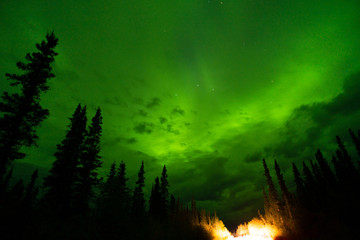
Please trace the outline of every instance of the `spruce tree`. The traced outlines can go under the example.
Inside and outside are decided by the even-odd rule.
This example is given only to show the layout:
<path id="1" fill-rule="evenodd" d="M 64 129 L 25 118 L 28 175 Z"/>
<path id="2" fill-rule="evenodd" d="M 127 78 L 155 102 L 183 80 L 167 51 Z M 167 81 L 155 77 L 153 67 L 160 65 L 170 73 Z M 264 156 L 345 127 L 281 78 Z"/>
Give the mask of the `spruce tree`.
<path id="1" fill-rule="evenodd" d="M 26 208 L 29 209 L 34 206 L 35 202 L 36 202 L 36 198 L 38 194 L 39 190 L 36 186 L 35 184 L 38 177 L 38 169 L 36 169 L 33 173 L 31 177 L 31 179 L 25 190 L 24 199 L 24 203 Z"/>
<path id="2" fill-rule="evenodd" d="M 360 178 L 359 173 L 356 169 L 348 152 L 344 144 L 339 136 L 336 136 L 336 138 L 338 146 L 338 150 L 336 152 L 336 156 L 337 154 L 339 168 L 341 169 L 340 173 L 338 174 L 340 179 L 338 180 L 342 181 L 347 184 L 354 184 L 354 183 L 359 181 Z"/>
<path id="3" fill-rule="evenodd" d="M 101 194 L 99 195 L 98 202 L 98 213 L 103 216 L 108 217 L 108 216 L 113 214 L 114 213 L 113 208 L 115 204 L 113 199 L 115 195 L 116 187 L 116 182 L 115 178 L 116 172 L 116 164 L 114 161 L 110 167 L 110 170 L 107 176 L 107 178 L 105 182 L 101 185 Z"/>
<path id="4" fill-rule="evenodd" d="M 264 174 L 266 178 L 267 184 L 269 188 L 269 199 L 270 203 L 274 203 L 277 204 L 279 202 L 276 189 L 271 177 L 269 169 L 267 166 L 265 159 L 263 159 Z"/>
<path id="5" fill-rule="evenodd" d="M 312 170 L 313 176 L 314 176 L 317 183 L 319 187 L 324 187 L 324 180 L 320 170 L 320 168 L 318 164 L 313 162 L 314 161 L 310 160 L 310 165 Z"/>
<path id="6" fill-rule="evenodd" d="M 281 172 L 281 170 L 276 160 L 275 159 L 274 165 L 275 163 L 275 169 L 278 181 L 282 194 L 283 199 L 283 203 L 285 206 L 285 210 L 288 217 L 292 218 L 292 197 L 285 183 L 285 181 Z"/>
<path id="7" fill-rule="evenodd" d="M 95 115 L 92 119 L 91 125 L 90 125 L 85 138 L 83 147 L 83 151 L 80 156 L 78 170 L 78 179 L 76 183 L 75 196 L 76 205 L 77 209 L 80 213 L 85 214 L 89 209 L 89 205 L 91 200 L 94 196 L 94 187 L 100 183 L 100 179 L 98 178 L 98 174 L 97 170 L 102 166 L 101 158 L 99 154 L 100 150 L 100 141 L 102 129 L 101 127 L 102 121 L 101 110 L 98 108 Z"/>
<path id="8" fill-rule="evenodd" d="M 290 195 L 291 195 L 285 183 L 285 181 L 281 172 L 281 170 L 276 160 L 275 159 L 274 165 L 275 163 L 275 169 L 279 185 L 284 199 L 287 198 L 287 201 L 289 201 L 291 197 Z"/>
<path id="9" fill-rule="evenodd" d="M 115 161 L 111 166 L 106 182 L 103 184 L 101 192 L 100 201 L 101 206 L 100 207 L 103 215 L 118 219 L 127 217 L 130 212 L 131 206 L 130 190 L 127 186 L 126 167 L 125 163 L 122 161 L 117 170 Z"/>
<path id="10" fill-rule="evenodd" d="M 341 165 L 337 159 L 338 158 L 334 155 L 333 155 L 331 160 L 335 170 L 335 175 L 337 180 L 342 180 L 343 170 Z M 337 154 L 338 152 L 340 153 L 339 149 L 338 151 L 337 149 Z"/>
<path id="11" fill-rule="evenodd" d="M 276 189 L 271 177 L 270 172 L 267 166 L 265 159 L 263 159 L 264 176 L 265 174 L 267 184 L 269 188 L 269 205 L 268 210 L 265 214 L 266 219 L 273 224 L 279 224 L 282 222 L 281 209 L 280 201 L 279 201 Z"/>
<path id="12" fill-rule="evenodd" d="M 266 191 L 265 188 L 261 189 L 264 190 L 261 192 L 263 192 L 264 208 L 265 213 L 268 212 L 269 212 L 270 205 L 268 196 Z"/>
<path id="13" fill-rule="evenodd" d="M 351 136 L 353 142 L 356 148 L 358 154 L 360 157 L 360 131 L 358 131 L 358 136 L 356 136 L 354 132 L 350 129 L 349 128 L 349 133 Z"/>
<path id="14" fill-rule="evenodd" d="M 0 178 L 0 206 L 4 203 L 6 196 L 6 194 L 8 190 L 8 185 L 13 173 L 13 168 L 11 168 L 5 175 L 3 179 Z"/>
<path id="15" fill-rule="evenodd" d="M 314 189 L 316 185 L 315 179 L 312 173 L 304 161 L 303 164 L 303 168 L 304 182 L 305 188 L 308 192 L 312 192 L 312 189 Z"/>
<path id="16" fill-rule="evenodd" d="M 36 128 L 49 114 L 48 110 L 43 108 L 40 104 L 40 96 L 42 92 L 46 92 L 49 88 L 47 81 L 55 76 L 52 72 L 51 64 L 54 62 L 54 58 L 57 54 L 54 50 L 58 42 L 53 32 L 46 35 L 46 40 L 36 45 L 38 52 L 28 53 L 25 58 L 27 62 L 18 62 L 16 67 L 24 73 L 22 74 L 6 74 L 6 78 L 11 81 L 11 86 L 21 86 L 21 93 L 12 93 L 4 92 L 0 104 L 0 150 L 1 154 L 0 161 L 0 182 L 6 171 L 7 166 L 14 160 L 23 158 L 26 155 L 20 151 L 21 146 L 29 146 L 36 145 L 36 141 L 38 137 L 36 132 Z"/>
<path id="17" fill-rule="evenodd" d="M 170 199 L 170 206 L 169 211 L 170 209 L 170 214 L 175 214 L 176 212 L 176 200 L 173 194 L 171 194 Z"/>
<path id="18" fill-rule="evenodd" d="M 195 224 L 199 224 L 199 216 L 196 205 L 196 201 L 195 201 L 194 197 L 192 197 L 191 206 L 191 218 L 193 223 Z"/>
<path id="19" fill-rule="evenodd" d="M 335 175 L 334 174 L 331 169 L 326 160 L 323 156 L 322 152 L 318 149 L 315 155 L 317 161 L 321 172 L 325 182 L 326 182 L 327 186 L 332 187 L 334 187 L 336 183 Z"/>
<path id="20" fill-rule="evenodd" d="M 136 183 L 136 185 L 133 196 L 132 207 L 132 213 L 135 217 L 140 218 L 142 218 L 145 214 L 145 201 L 143 189 L 145 185 L 145 177 L 144 162 L 143 160 L 140 169 L 138 173 L 138 179 Z"/>
<path id="21" fill-rule="evenodd" d="M 206 226 L 211 223 L 208 222 L 207 214 L 205 210 L 206 209 L 201 209 L 200 214 L 200 220 L 199 220 L 201 225 Z"/>
<path id="22" fill-rule="evenodd" d="M 166 166 L 164 165 L 162 172 L 161 179 L 160 191 L 161 197 L 161 214 L 165 216 L 167 213 L 169 205 L 169 184 L 167 178 L 168 178 Z"/>
<path id="23" fill-rule="evenodd" d="M 152 189 L 149 201 L 149 215 L 155 217 L 161 215 L 161 207 L 162 207 L 160 187 L 160 182 L 159 177 L 156 177 L 155 179 L 155 183 L 152 187 Z"/>
<path id="24" fill-rule="evenodd" d="M 110 171 L 107 178 L 106 184 L 110 185 L 114 185 L 115 178 L 116 172 L 116 164 L 117 163 L 113 162 L 110 168 Z M 109 195 L 111 193 L 110 191 Z"/>
<path id="25" fill-rule="evenodd" d="M 48 209 L 53 211 L 57 214 L 64 215 L 71 213 L 72 211 L 74 196 L 74 188 L 78 178 L 78 167 L 80 163 L 80 157 L 82 156 L 84 148 L 84 141 L 86 134 L 86 107 L 82 108 L 80 104 L 79 104 L 76 109 L 70 120 L 69 130 L 67 132 L 65 138 L 61 143 L 57 145 L 57 150 L 54 155 L 56 159 L 48 175 L 44 180 L 45 193 L 42 199 L 43 204 L 47 205 Z"/>
<path id="26" fill-rule="evenodd" d="M 295 163 L 292 163 L 294 179 L 294 181 L 296 185 L 296 194 L 298 198 L 301 201 L 303 201 L 305 196 L 305 191 L 304 182 L 297 167 L 296 167 Z"/>
<path id="27" fill-rule="evenodd" d="M 314 176 L 309 168 L 306 164 L 307 163 L 303 162 L 303 169 L 304 181 L 304 185 L 306 190 L 306 194 L 305 198 L 306 204 L 310 207 L 314 207 L 314 201 L 316 201 L 316 198 L 318 189 L 318 185 L 316 181 Z"/>
<path id="28" fill-rule="evenodd" d="M 127 215 L 129 213 L 129 209 L 131 205 L 130 202 L 130 191 L 128 187 L 127 186 L 127 182 L 128 178 L 126 176 L 126 166 L 124 162 L 122 161 L 119 166 L 116 176 L 117 180 L 117 188 L 118 202 L 121 211 L 123 215 Z"/>

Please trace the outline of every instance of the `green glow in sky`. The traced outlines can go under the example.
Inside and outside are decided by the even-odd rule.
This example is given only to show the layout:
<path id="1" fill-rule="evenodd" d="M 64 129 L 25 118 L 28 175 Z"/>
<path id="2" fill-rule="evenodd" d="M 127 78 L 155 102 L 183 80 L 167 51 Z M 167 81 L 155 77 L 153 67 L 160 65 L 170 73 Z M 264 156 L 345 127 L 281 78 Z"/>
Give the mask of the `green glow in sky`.
<path id="1" fill-rule="evenodd" d="M 261 205 L 261 189 L 264 183 L 260 160 L 265 157 L 271 162 L 276 158 L 284 168 L 286 176 L 292 176 L 289 167 L 292 161 L 299 163 L 312 157 L 318 147 L 330 149 L 335 135 L 345 136 L 348 128 L 359 128 L 358 88 L 359 76 L 350 77 L 360 71 L 360 2 L 355 0 L 288 1 L 236 0 L 186 0 L 72 1 L 47 1 L 43 0 L 11 1 L 0 2 L 0 33 L 2 37 L 0 48 L 0 74 L 15 71 L 15 62 L 23 59 L 26 52 L 34 50 L 35 43 L 41 41 L 47 32 L 53 30 L 60 41 L 55 67 L 56 77 L 50 85 L 52 89 L 42 98 L 43 105 L 50 110 L 50 117 L 41 125 L 39 148 L 28 150 L 29 156 L 19 164 L 27 167 L 35 165 L 47 169 L 53 160 L 54 147 L 62 140 L 70 116 L 78 103 L 88 105 L 90 117 L 98 106 L 102 107 L 104 117 L 102 150 L 105 172 L 113 161 L 125 160 L 130 176 L 135 176 L 141 161 L 145 160 L 149 189 L 154 176 L 160 174 L 162 164 L 167 164 L 172 191 L 187 201 L 193 196 L 199 200 L 199 205 L 218 212 L 225 223 L 254 216 Z M 9 89 L 4 76 L 0 83 L 1 89 Z"/>

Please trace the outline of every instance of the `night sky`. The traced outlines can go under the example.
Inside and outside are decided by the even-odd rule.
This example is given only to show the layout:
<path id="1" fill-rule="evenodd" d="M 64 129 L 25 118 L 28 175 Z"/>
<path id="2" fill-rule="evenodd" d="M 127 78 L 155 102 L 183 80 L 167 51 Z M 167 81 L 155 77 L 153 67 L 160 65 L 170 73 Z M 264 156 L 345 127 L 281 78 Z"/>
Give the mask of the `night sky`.
<path id="1" fill-rule="evenodd" d="M 42 96 L 42 105 L 50 110 L 50 116 L 39 128 L 38 148 L 25 149 L 29 156 L 16 163 L 16 174 L 27 179 L 35 167 L 40 167 L 40 175 L 44 176 L 54 160 L 53 154 L 58 143 L 63 139 L 70 117 L 78 103 L 88 106 L 88 119 L 92 118 L 98 105 L 103 111 L 103 133 L 101 154 L 104 162 L 101 174 L 106 174 L 112 162 L 126 161 L 130 186 L 134 184 L 141 161 L 145 162 L 147 195 L 156 174 L 160 176 L 163 164 L 167 166 L 172 193 L 186 203 L 193 196 L 199 206 L 211 211 L 216 210 L 219 217 L 231 226 L 254 217 L 262 206 L 262 188 L 265 184 L 261 160 L 266 158 L 271 169 L 276 158 L 284 171 L 289 187 L 293 187 L 291 167 L 293 161 L 300 165 L 302 161 L 313 159 L 317 148 L 321 148 L 328 159 L 333 153 L 336 135 L 340 135 L 353 152 L 347 128 L 359 129 L 360 114 L 360 2 L 356 0 L 275 0 L 144 0 L 92 1 L 2 0 L 0 4 L 0 87 L 2 91 L 11 89 L 3 74 L 16 72 L 15 62 L 24 59 L 25 53 L 35 51 L 35 44 L 45 38 L 46 33 L 53 30 L 59 39 L 54 69 L 56 76 L 50 83 L 50 90 Z"/>

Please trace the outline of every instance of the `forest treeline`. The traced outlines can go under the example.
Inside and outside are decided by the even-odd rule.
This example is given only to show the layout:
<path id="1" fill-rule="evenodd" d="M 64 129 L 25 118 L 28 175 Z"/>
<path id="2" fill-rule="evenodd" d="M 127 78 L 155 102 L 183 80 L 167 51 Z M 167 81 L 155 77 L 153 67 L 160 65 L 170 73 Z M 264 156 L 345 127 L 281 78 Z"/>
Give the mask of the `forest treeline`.
<path id="1" fill-rule="evenodd" d="M 45 178 L 41 189 L 37 188 L 38 169 L 33 173 L 27 186 L 22 179 L 11 185 L 9 183 L 13 173 L 12 165 L 13 161 L 24 158 L 25 154 L 21 152 L 21 148 L 35 146 L 38 139 L 36 128 L 48 117 L 49 111 L 40 105 L 41 94 L 45 93 L 49 88 L 48 81 L 55 77 L 52 71 L 52 65 L 57 54 L 55 50 L 58 40 L 53 33 L 45 35 L 47 39 L 36 45 L 37 52 L 26 55 L 26 62 L 18 62 L 17 66 L 23 74 L 6 74 L 7 79 L 11 81 L 10 86 L 17 87 L 14 93 L 4 92 L 0 104 L 0 218 L 0 239 L 210 239 L 209 233 L 199 226 L 193 224 L 192 220 L 193 216 L 192 210 L 181 205 L 179 200 L 170 194 L 167 170 L 165 165 L 160 176 L 155 178 L 149 200 L 144 197 L 145 177 L 145 167 L 142 161 L 134 190 L 128 188 L 128 179 L 126 175 L 126 166 L 124 161 L 117 165 L 113 163 L 106 178 L 101 178 L 98 174 L 98 170 L 102 165 L 102 160 L 100 154 L 100 145 L 102 130 L 102 115 L 99 107 L 88 125 L 86 106 L 78 105 L 70 119 L 65 138 L 56 146 L 55 159 L 49 173 Z"/>
<path id="2" fill-rule="evenodd" d="M 100 146 L 102 131 L 102 116 L 100 107 L 88 123 L 86 106 L 78 105 L 69 120 L 65 137 L 57 146 L 54 154 L 55 160 L 40 189 L 37 186 L 38 170 L 34 172 L 26 185 L 22 179 L 10 185 L 13 170 L 11 163 L 26 156 L 20 148 L 35 146 L 38 139 L 37 128 L 49 115 L 49 111 L 40 105 L 41 96 L 49 89 L 48 81 L 55 77 L 52 71 L 52 65 L 57 54 L 55 50 L 58 40 L 53 33 L 45 35 L 47 39 L 36 45 L 37 52 L 25 55 L 26 62 L 18 62 L 17 66 L 23 74 L 5 74 L 11 85 L 16 88 L 13 93 L 3 92 L 0 104 L 0 239 L 165 239 L 195 239 L 199 240 L 213 239 L 212 231 L 223 224 L 218 218 L 203 210 L 197 210 L 195 200 L 188 206 L 184 206 L 170 192 L 167 169 L 164 164 L 161 174 L 154 179 L 149 200 L 144 196 L 145 178 L 145 164 L 141 163 L 134 189 L 129 189 L 125 162 L 113 163 L 106 177 L 102 179 L 98 173 L 103 161 L 100 155 Z M 264 188 L 264 214 L 258 214 L 263 223 L 275 225 L 286 239 L 344 239 L 357 237 L 357 218 L 360 214 L 359 201 L 360 179 L 359 160 L 355 161 L 350 155 L 340 137 L 336 137 L 338 148 L 329 162 L 319 149 L 315 155 L 315 161 L 303 162 L 301 167 L 292 163 L 296 191 L 292 192 L 288 189 L 279 165 L 276 160 L 274 164 L 278 188 L 273 181 L 267 163 L 263 160 L 267 189 Z M 358 154 L 360 157 L 360 132 L 349 131 Z"/>
<path id="3" fill-rule="evenodd" d="M 278 184 L 278 188 L 275 186 L 265 159 L 263 159 L 263 165 L 268 189 L 263 191 L 264 197 L 264 206 L 265 214 L 260 216 L 264 221 L 276 226 L 288 239 L 322 239 L 326 240 L 337 239 L 356 239 L 360 237 L 358 232 L 360 211 L 360 161 L 352 158 L 340 137 L 336 135 L 337 149 L 330 160 L 326 159 L 319 148 L 315 155 L 315 161 L 302 162 L 302 166 L 298 166 L 294 163 L 292 163 L 293 176 L 296 189 L 294 193 L 290 192 L 287 187 L 279 165 L 275 159 L 274 166 Z M 349 133 L 359 156 L 360 156 L 360 130 L 356 133 L 349 128 Z"/>

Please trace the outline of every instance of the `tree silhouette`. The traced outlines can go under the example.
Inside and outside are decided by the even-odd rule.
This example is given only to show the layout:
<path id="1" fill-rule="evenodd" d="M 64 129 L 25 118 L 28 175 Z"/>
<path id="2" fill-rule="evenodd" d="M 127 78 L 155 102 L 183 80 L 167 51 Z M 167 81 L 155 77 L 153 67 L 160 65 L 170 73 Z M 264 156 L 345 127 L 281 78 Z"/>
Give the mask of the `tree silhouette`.
<path id="1" fill-rule="evenodd" d="M 126 166 L 124 162 L 122 161 L 119 166 L 116 176 L 118 184 L 117 188 L 118 202 L 119 207 L 122 214 L 126 216 L 128 215 L 130 207 L 131 207 L 130 200 L 130 191 L 127 185 L 128 178 L 126 176 Z"/>
<path id="2" fill-rule="evenodd" d="M 164 165 L 162 172 L 161 179 L 160 189 L 161 203 L 161 214 L 164 216 L 166 216 L 168 211 L 169 205 L 169 184 L 167 178 L 168 178 L 166 166 Z"/>
<path id="3" fill-rule="evenodd" d="M 143 189 L 145 185 L 145 179 L 144 162 L 143 160 L 140 169 L 138 173 L 138 180 L 137 180 L 135 189 L 133 194 L 132 209 L 132 214 L 137 218 L 142 218 L 145 214 L 145 200 L 144 196 Z"/>
<path id="4" fill-rule="evenodd" d="M 263 159 L 264 174 L 266 178 L 267 184 L 269 188 L 269 201 L 273 203 L 278 202 L 278 198 L 276 189 L 271 177 L 269 169 L 267 166 L 265 159 Z"/>
<path id="5" fill-rule="evenodd" d="M 336 174 L 340 182 L 341 182 L 345 185 L 350 185 L 355 182 L 359 180 L 359 173 L 356 169 L 348 152 L 344 144 L 339 136 L 336 136 L 338 147 L 337 152 L 336 150 L 337 162 L 335 163 L 337 166 L 337 170 Z"/>
<path id="6" fill-rule="evenodd" d="M 279 166 L 276 160 L 274 161 L 275 169 L 278 181 L 283 197 L 283 199 L 288 199 L 285 201 L 290 201 L 291 195 L 285 183 L 285 181 L 282 174 Z"/>
<path id="7" fill-rule="evenodd" d="M 61 143 L 57 145 L 57 150 L 54 155 L 56 159 L 48 175 L 44 180 L 45 193 L 42 200 L 51 210 L 60 215 L 68 214 L 72 212 L 75 182 L 78 180 L 78 167 L 84 148 L 84 141 L 86 134 L 86 107 L 82 108 L 80 104 L 79 104 L 76 109 L 70 120 L 71 122 L 65 138 Z"/>
<path id="8" fill-rule="evenodd" d="M 282 214 L 285 222 L 288 226 L 286 227 L 291 228 L 293 228 L 294 227 L 290 225 L 293 224 L 292 220 L 293 216 L 292 209 L 293 202 L 293 198 L 286 185 L 284 180 L 283 175 L 281 172 L 281 170 L 276 160 L 274 161 L 275 169 L 279 185 L 281 190 L 282 196 L 282 203 L 283 209 L 282 207 L 283 212 Z"/>
<path id="9" fill-rule="evenodd" d="M 173 215 L 177 213 L 176 204 L 176 200 L 173 194 L 171 194 L 170 198 L 170 202 L 169 213 Z"/>
<path id="10" fill-rule="evenodd" d="M 292 163 L 294 179 L 295 185 L 296 183 L 296 194 L 298 197 L 300 201 L 304 201 L 305 195 L 306 194 L 305 191 L 304 182 L 297 167 L 296 167 L 295 163 Z"/>
<path id="11" fill-rule="evenodd" d="M 101 127 L 102 121 L 101 110 L 98 108 L 95 115 L 92 119 L 91 125 L 90 125 L 85 138 L 84 142 L 83 151 L 80 156 L 78 170 L 78 179 L 76 183 L 75 192 L 75 198 L 77 210 L 84 215 L 89 209 L 90 200 L 94 197 L 94 187 L 99 184 L 100 180 L 98 177 L 97 169 L 101 167 L 102 163 L 99 155 L 100 149 L 100 141 L 102 129 Z"/>
<path id="12" fill-rule="evenodd" d="M 317 194 L 317 184 L 315 181 L 315 179 L 311 171 L 308 167 L 304 161 L 303 163 L 303 168 L 304 180 L 304 184 L 306 191 L 306 198 L 308 206 L 308 207 L 313 208 L 314 206 L 314 202 L 313 200 L 314 198 Z"/>
<path id="13" fill-rule="evenodd" d="M 0 206 L 4 203 L 6 195 L 6 193 L 8 189 L 8 185 L 13 173 L 13 168 L 11 168 L 5 175 L 2 180 L 0 177 Z"/>
<path id="14" fill-rule="evenodd" d="M 265 216 L 271 224 L 275 224 L 275 225 L 280 223 L 283 222 L 282 209 L 279 198 L 278 199 L 277 191 L 271 177 L 269 169 L 267 166 L 265 159 L 263 159 L 263 163 L 264 173 L 269 190 L 268 203 L 269 203 L 267 209 L 269 211 L 265 211 Z"/>
<path id="15" fill-rule="evenodd" d="M 327 184 L 329 186 L 335 186 L 336 184 L 336 180 L 335 176 L 326 160 L 323 156 L 322 152 L 318 149 L 315 155 L 317 161 L 319 165 L 320 170 L 324 180 Z"/>
<path id="16" fill-rule="evenodd" d="M 19 151 L 21 146 L 30 146 L 35 145 L 38 137 L 36 132 L 36 128 L 49 114 L 48 110 L 43 108 L 40 104 L 40 96 L 42 92 L 46 92 L 49 88 L 47 81 L 55 76 L 52 72 L 51 64 L 54 62 L 54 58 L 57 54 L 54 50 L 58 42 L 53 32 L 46 35 L 46 40 L 36 45 L 38 52 L 28 53 L 25 58 L 27 62 L 18 62 L 16 67 L 25 73 L 21 74 L 5 74 L 8 80 L 12 81 L 11 86 L 21 86 L 21 92 L 11 94 L 4 91 L 0 105 L 0 111 L 1 115 L 0 122 L 0 181 L 5 173 L 9 163 L 16 159 L 24 158 L 25 154 Z"/>
<path id="17" fill-rule="evenodd" d="M 160 182 L 159 177 L 156 177 L 155 179 L 155 183 L 152 187 L 151 193 L 149 201 L 149 215 L 153 217 L 157 217 L 161 214 L 162 208 L 161 210 L 162 206 L 160 187 Z"/>
<path id="18" fill-rule="evenodd" d="M 351 136 L 353 142 L 356 148 L 358 154 L 360 157 L 360 131 L 359 129 L 357 137 L 356 134 L 350 129 L 349 128 L 349 133 Z"/>
<path id="19" fill-rule="evenodd" d="M 106 182 L 103 185 L 102 190 L 101 197 L 106 199 L 107 198 L 111 197 L 114 193 L 116 186 L 115 182 L 116 168 L 116 164 L 117 163 L 113 162 L 110 168 L 109 174 L 108 174 Z"/>
<path id="20" fill-rule="evenodd" d="M 108 173 L 106 181 L 102 183 L 100 191 L 102 191 L 101 192 L 98 198 L 98 215 L 102 217 L 111 218 L 109 217 L 113 215 L 114 211 L 113 209 L 116 204 L 114 198 L 116 190 L 116 182 L 115 178 L 116 172 L 116 164 L 117 163 L 113 162 Z"/>
<path id="21" fill-rule="evenodd" d="M 38 194 L 39 190 L 35 185 L 36 181 L 38 177 L 38 169 L 36 169 L 33 173 L 31 177 L 31 179 L 29 183 L 26 187 L 24 195 L 24 200 L 25 208 L 29 209 L 33 207 L 36 201 L 36 198 Z"/>

